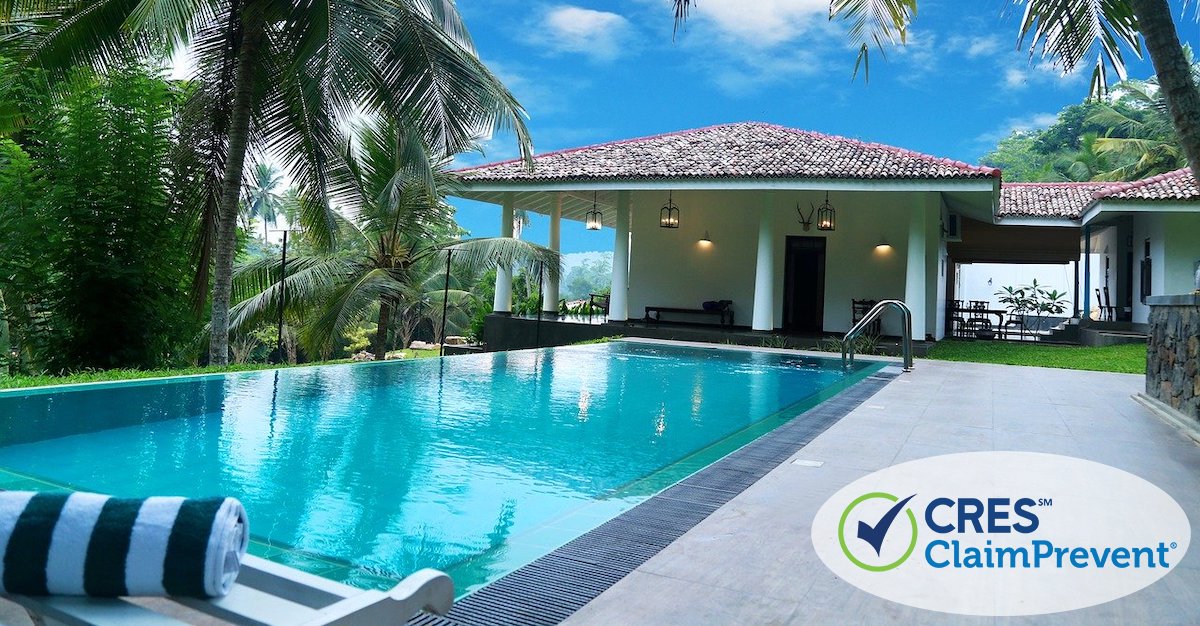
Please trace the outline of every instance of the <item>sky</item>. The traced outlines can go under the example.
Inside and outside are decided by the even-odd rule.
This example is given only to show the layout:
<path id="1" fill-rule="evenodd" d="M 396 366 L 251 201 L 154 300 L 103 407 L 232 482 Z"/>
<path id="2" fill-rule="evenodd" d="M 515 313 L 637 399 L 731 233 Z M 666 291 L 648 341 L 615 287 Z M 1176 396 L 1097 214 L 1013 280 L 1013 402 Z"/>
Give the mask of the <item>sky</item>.
<path id="1" fill-rule="evenodd" d="M 1011 0 L 921 0 L 906 46 L 888 49 L 885 57 L 872 49 L 869 80 L 852 79 L 857 52 L 841 24 L 827 21 L 828 0 L 698 0 L 684 29 L 672 38 L 673 17 L 671 0 L 582 1 L 563 3 L 522 0 L 459 0 L 458 5 L 484 62 L 502 79 L 526 109 L 536 153 L 724 123 L 755 120 L 887 144 L 974 163 L 1012 131 L 1046 128 L 1064 106 L 1082 101 L 1088 94 L 1091 64 L 1069 75 L 1017 44 L 1019 16 Z M 455 199 L 460 224 L 477 237 L 500 235 L 498 206 Z M 580 223 L 563 223 L 562 252 L 612 250 L 612 231 L 587 232 Z M 455 166 L 462 167 L 513 158 L 519 153 L 511 133 L 499 133 L 483 144 L 484 154 L 459 155 Z M 1200 40 L 1200 28 L 1192 13 L 1182 15 L 1182 2 L 1172 0 L 1181 39 L 1194 45 Z M 1151 63 L 1125 51 L 1130 78 L 1147 78 L 1153 74 Z M 548 236 L 548 219 L 536 215 L 524 238 L 544 244 Z"/>

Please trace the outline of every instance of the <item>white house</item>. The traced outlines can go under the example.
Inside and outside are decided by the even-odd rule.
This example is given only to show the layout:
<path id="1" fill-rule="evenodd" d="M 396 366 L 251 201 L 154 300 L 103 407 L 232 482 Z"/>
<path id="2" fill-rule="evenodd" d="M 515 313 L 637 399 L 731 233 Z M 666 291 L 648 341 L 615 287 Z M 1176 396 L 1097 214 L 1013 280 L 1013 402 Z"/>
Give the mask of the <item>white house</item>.
<path id="1" fill-rule="evenodd" d="M 914 337 L 941 339 L 946 333 L 946 313 L 956 261 L 1072 263 L 1080 259 L 1080 229 L 1129 213 L 1144 198 L 1128 201 L 1118 194 L 1093 203 L 1093 194 L 1109 189 L 1108 185 L 1018 186 L 1002 195 L 1000 171 L 888 146 L 763 123 L 727 124 L 548 153 L 535 157 L 531 167 L 517 159 L 462 170 L 462 197 L 498 204 L 503 235 L 511 236 L 513 210 L 522 209 L 550 216 L 550 248 L 557 248 L 561 228 L 583 228 L 589 212 L 596 211 L 605 236 L 615 236 L 610 321 L 643 318 L 646 307 L 699 308 L 704 301 L 730 300 L 737 326 L 794 333 L 844 332 L 852 325 L 851 300 L 903 299 L 914 312 Z M 1193 196 L 1169 207 L 1193 209 L 1185 217 L 1162 203 L 1145 215 L 1148 228 L 1173 228 L 1177 221 L 1198 225 Z M 511 312 L 511 276 L 500 272 L 494 309 L 497 313 Z M 1176 289 L 1182 260 L 1157 263 L 1170 277 L 1158 282 L 1165 290 Z M 556 311 L 557 285 L 547 285 L 544 310 Z M 1169 236 L 1153 249 L 1165 254 L 1175 249 Z M 884 334 L 899 334 L 899 321 L 888 319 Z M 1193 228 L 1192 245 L 1200 240 L 1200 228 Z M 824 224 L 822 207 L 833 209 Z"/>
<path id="2" fill-rule="evenodd" d="M 463 170 L 466 187 L 461 196 L 503 205 L 501 223 L 507 235 L 510 211 L 518 207 L 551 217 L 551 248 L 562 218 L 582 222 L 594 202 L 616 238 L 610 320 L 641 319 L 647 306 L 698 308 L 706 300 L 731 300 L 737 324 L 765 331 L 777 329 L 798 332 L 845 331 L 851 324 L 851 299 L 901 298 L 914 310 L 914 335 L 941 337 L 947 252 L 942 232 L 951 212 L 990 221 L 999 195 L 999 171 L 891 147 L 760 123 L 737 123 L 555 152 L 535 157 L 532 170 L 518 160 Z M 819 230 L 815 210 L 827 200 L 835 212 L 831 230 Z M 668 202 L 678 207 L 678 228 L 663 228 L 659 220 Z M 496 312 L 509 311 L 506 282 L 498 281 Z M 557 294 L 549 293 L 547 303 L 557 302 Z"/>
<path id="3" fill-rule="evenodd" d="M 1001 204 L 997 211 L 997 223 L 1003 226 L 1034 224 L 1052 228 L 1081 229 L 1079 252 L 1083 261 L 1080 286 L 1083 310 L 1091 312 L 1105 307 L 1101 314 L 1102 319 L 1114 318 L 1141 327 L 1148 323 L 1149 308 L 1145 300 L 1151 296 L 1189 293 L 1195 288 L 1194 279 L 1200 259 L 1200 189 L 1188 168 L 1129 183 L 1049 183 L 1005 184 Z"/>

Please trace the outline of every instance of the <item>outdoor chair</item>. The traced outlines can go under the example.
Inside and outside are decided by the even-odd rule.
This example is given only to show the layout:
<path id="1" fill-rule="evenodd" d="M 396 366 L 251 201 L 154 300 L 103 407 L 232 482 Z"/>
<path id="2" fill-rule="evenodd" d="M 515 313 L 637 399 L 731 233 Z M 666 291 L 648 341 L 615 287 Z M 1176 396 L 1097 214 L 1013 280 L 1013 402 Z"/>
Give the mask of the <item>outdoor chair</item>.
<path id="1" fill-rule="evenodd" d="M 1104 286 L 1102 295 L 1101 288 L 1095 288 L 1096 300 L 1100 315 L 1099 321 L 1115 321 L 1116 317 L 1116 307 L 1111 304 L 1108 287 Z"/>
<path id="2" fill-rule="evenodd" d="M 605 318 L 608 316 L 610 303 L 610 294 L 589 294 L 589 318 L 591 317 L 594 311 L 598 309 L 602 311 Z"/>
<path id="3" fill-rule="evenodd" d="M 964 301 L 960 300 L 952 300 L 950 308 L 951 335 L 959 338 L 967 337 L 967 320 L 963 312 L 965 308 Z"/>
<path id="4" fill-rule="evenodd" d="M 967 321 L 968 335 L 978 339 L 993 339 L 996 335 L 991 319 L 971 317 Z"/>
<path id="5" fill-rule="evenodd" d="M 998 332 L 1000 338 L 1005 339 L 1009 337 L 1013 332 L 1011 329 L 1015 327 L 1020 338 L 1024 338 L 1024 334 L 1026 330 L 1023 317 L 1014 315 L 1007 320 L 999 327 Z"/>
<path id="6" fill-rule="evenodd" d="M 436 570 L 424 569 L 412 574 L 388 591 L 362 590 L 248 555 L 243 560 L 237 581 L 228 596 L 210 600 L 187 598 L 157 598 L 135 601 L 123 598 L 112 599 L 64 596 L 3 596 L 27 609 L 35 624 L 104 625 L 133 624 L 186 624 L 172 616 L 189 609 L 234 624 L 277 625 L 340 625 L 402 624 L 422 610 L 445 615 L 454 601 L 454 587 L 448 576 Z"/>

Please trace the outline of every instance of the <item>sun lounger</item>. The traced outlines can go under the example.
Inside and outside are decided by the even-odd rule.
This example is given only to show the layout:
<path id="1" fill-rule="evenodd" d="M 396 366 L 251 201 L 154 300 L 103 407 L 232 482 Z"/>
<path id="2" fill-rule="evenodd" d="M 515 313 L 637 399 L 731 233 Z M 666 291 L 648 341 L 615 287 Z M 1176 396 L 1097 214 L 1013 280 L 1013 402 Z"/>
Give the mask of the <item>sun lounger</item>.
<path id="1" fill-rule="evenodd" d="M 342 625 L 402 624 L 422 610 L 442 615 L 450 609 L 454 596 L 453 583 L 445 573 L 426 568 L 412 574 L 388 591 L 364 591 L 249 555 L 244 558 L 238 578 L 229 596 L 211 600 L 176 598 L 145 601 L 58 596 L 4 596 L 24 607 L 36 624 L 99 625 L 183 624 L 188 622 L 170 614 L 173 603 L 234 624 L 277 625 Z"/>

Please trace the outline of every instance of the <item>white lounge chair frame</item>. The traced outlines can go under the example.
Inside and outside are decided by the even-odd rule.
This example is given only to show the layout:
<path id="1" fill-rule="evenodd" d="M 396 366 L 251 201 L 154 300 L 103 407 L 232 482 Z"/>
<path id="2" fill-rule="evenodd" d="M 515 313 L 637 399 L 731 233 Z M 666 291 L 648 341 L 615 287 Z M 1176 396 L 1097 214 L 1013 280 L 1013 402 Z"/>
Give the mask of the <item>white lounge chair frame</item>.
<path id="1" fill-rule="evenodd" d="M 3 596 L 27 609 L 35 624 L 139 626 L 188 623 L 156 610 L 173 602 L 229 623 L 262 626 L 323 625 L 350 626 L 384 624 L 403 624 L 421 610 L 441 615 L 449 611 L 454 599 L 454 585 L 446 574 L 432 569 L 424 569 L 412 574 L 388 591 L 362 590 L 249 555 L 244 558 L 239 576 L 230 594 L 222 598 L 211 600 L 172 598 L 167 602 L 135 602 L 125 599 L 104 599 L 56 596 L 47 597 Z"/>

